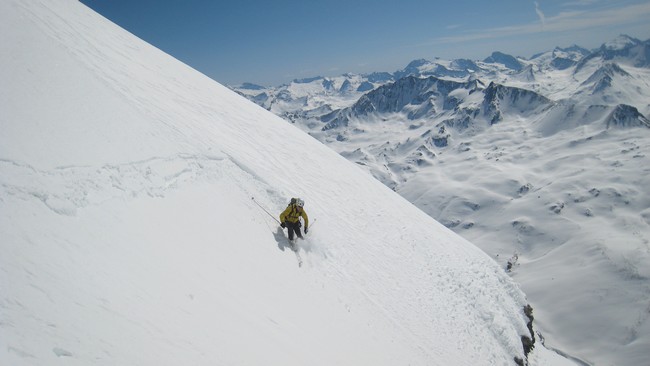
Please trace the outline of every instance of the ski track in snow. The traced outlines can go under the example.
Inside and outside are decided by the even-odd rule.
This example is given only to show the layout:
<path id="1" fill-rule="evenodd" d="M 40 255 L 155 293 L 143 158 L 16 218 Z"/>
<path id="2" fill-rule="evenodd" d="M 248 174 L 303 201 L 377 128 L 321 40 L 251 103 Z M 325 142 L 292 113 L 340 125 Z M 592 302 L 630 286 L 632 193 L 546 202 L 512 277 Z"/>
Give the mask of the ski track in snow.
<path id="1" fill-rule="evenodd" d="M 0 159 L 0 169 L 5 173 L 0 179 L 6 195 L 0 199 L 5 199 L 9 196 L 15 196 L 24 199 L 35 197 L 51 210 L 58 214 L 74 216 L 78 209 L 91 205 L 101 205 L 104 201 L 126 197 L 137 197 L 142 195 L 163 198 L 168 190 L 176 188 L 181 184 L 186 184 L 199 180 L 208 180 L 223 176 L 223 166 L 227 160 L 225 156 L 194 156 L 181 154 L 175 157 L 163 158 L 153 158 L 143 161 L 116 165 L 108 164 L 100 167 L 74 166 L 61 167 L 51 170 L 40 170 L 28 165 Z"/>

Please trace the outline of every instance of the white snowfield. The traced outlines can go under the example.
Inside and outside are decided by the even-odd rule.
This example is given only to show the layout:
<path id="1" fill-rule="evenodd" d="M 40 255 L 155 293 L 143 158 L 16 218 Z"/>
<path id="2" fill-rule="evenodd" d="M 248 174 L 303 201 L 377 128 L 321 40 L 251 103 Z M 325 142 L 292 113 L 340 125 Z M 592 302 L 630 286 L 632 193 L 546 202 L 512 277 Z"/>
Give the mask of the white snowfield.
<path id="1" fill-rule="evenodd" d="M 524 311 L 526 296 L 492 259 L 468 242 L 451 232 L 350 162 L 291 125 L 130 34 L 73 0 L 0 1 L 0 306 L 0 365 L 515 365 L 515 357 L 524 358 L 521 336 L 530 336 Z M 252 198 L 277 217 L 291 196 L 303 197 L 313 225 L 297 254 L 290 250 L 276 221 L 256 205 Z M 528 360 L 532 366 L 573 364 L 545 348 L 538 341 Z"/>

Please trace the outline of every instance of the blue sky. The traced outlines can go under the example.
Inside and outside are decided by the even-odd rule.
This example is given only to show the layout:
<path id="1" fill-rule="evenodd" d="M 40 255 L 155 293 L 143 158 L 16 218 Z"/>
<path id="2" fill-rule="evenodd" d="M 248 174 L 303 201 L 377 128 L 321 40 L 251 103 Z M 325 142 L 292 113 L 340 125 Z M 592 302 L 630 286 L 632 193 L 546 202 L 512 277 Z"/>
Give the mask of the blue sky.
<path id="1" fill-rule="evenodd" d="M 378 0 L 277 0 L 232 0 L 80 0 L 85 4 L 132 33 L 223 84 L 235 85 L 245 82 L 276 86 L 297 79 L 316 76 L 334 76 L 349 72 L 397 71 L 414 59 L 455 58 L 483 59 L 495 51 L 526 57 L 558 46 L 567 47 L 575 44 L 593 49 L 623 33 L 643 40 L 650 39 L 650 0 L 507 0 L 503 1 L 463 0 L 449 1 L 415 0 L 386 1 Z"/>

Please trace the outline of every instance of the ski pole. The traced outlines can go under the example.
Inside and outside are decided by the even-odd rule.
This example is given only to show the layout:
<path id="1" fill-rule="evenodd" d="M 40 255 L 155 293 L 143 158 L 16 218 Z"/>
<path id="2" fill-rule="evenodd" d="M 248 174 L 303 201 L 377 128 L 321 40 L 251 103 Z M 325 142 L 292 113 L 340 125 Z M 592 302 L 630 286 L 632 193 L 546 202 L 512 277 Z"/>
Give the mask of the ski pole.
<path id="1" fill-rule="evenodd" d="M 271 214 L 262 206 L 256 201 L 254 197 L 252 197 L 253 202 L 265 212 L 275 220 L 279 224 L 281 224 L 278 219 L 277 219 Z"/>
<path id="2" fill-rule="evenodd" d="M 316 222 L 316 219 L 314 219 L 311 224 L 310 224 L 308 228 L 311 229 Z M 304 234 L 307 235 L 307 233 Z"/>

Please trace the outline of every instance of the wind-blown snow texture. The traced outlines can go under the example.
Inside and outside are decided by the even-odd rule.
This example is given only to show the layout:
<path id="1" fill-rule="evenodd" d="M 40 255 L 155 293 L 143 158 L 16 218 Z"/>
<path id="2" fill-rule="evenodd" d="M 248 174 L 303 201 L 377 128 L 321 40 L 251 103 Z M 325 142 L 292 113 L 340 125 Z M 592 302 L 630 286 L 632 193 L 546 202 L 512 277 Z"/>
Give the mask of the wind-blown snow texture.
<path id="1" fill-rule="evenodd" d="M 496 52 L 482 61 L 460 60 L 416 60 L 399 72 L 310 79 L 274 88 L 235 88 L 240 93 L 305 130 L 367 171 L 449 228 L 476 244 L 511 272 L 529 296 L 547 344 L 592 364 L 622 365 L 647 363 L 650 346 L 650 288 L 648 280 L 650 273 L 650 169 L 650 81 L 649 58 L 650 42 L 621 36 L 592 51 L 579 47 L 559 48 L 524 59 Z"/>
<path id="2" fill-rule="evenodd" d="M 512 279 L 487 255 L 440 224 L 350 162 L 286 122 L 136 38 L 73 0 L 28 1 L 11 0 L 0 2 L 0 184 L 0 360 L 9 365 L 262 365 L 507 365 L 524 356 L 521 337 L 530 335 L 524 310 L 527 300 Z M 304 198 L 309 215 L 317 221 L 298 251 L 305 263 L 300 268 L 276 222 L 258 207 L 251 198 L 278 214 L 292 195 Z M 529 359 L 534 366 L 567 362 L 538 343 Z"/>

